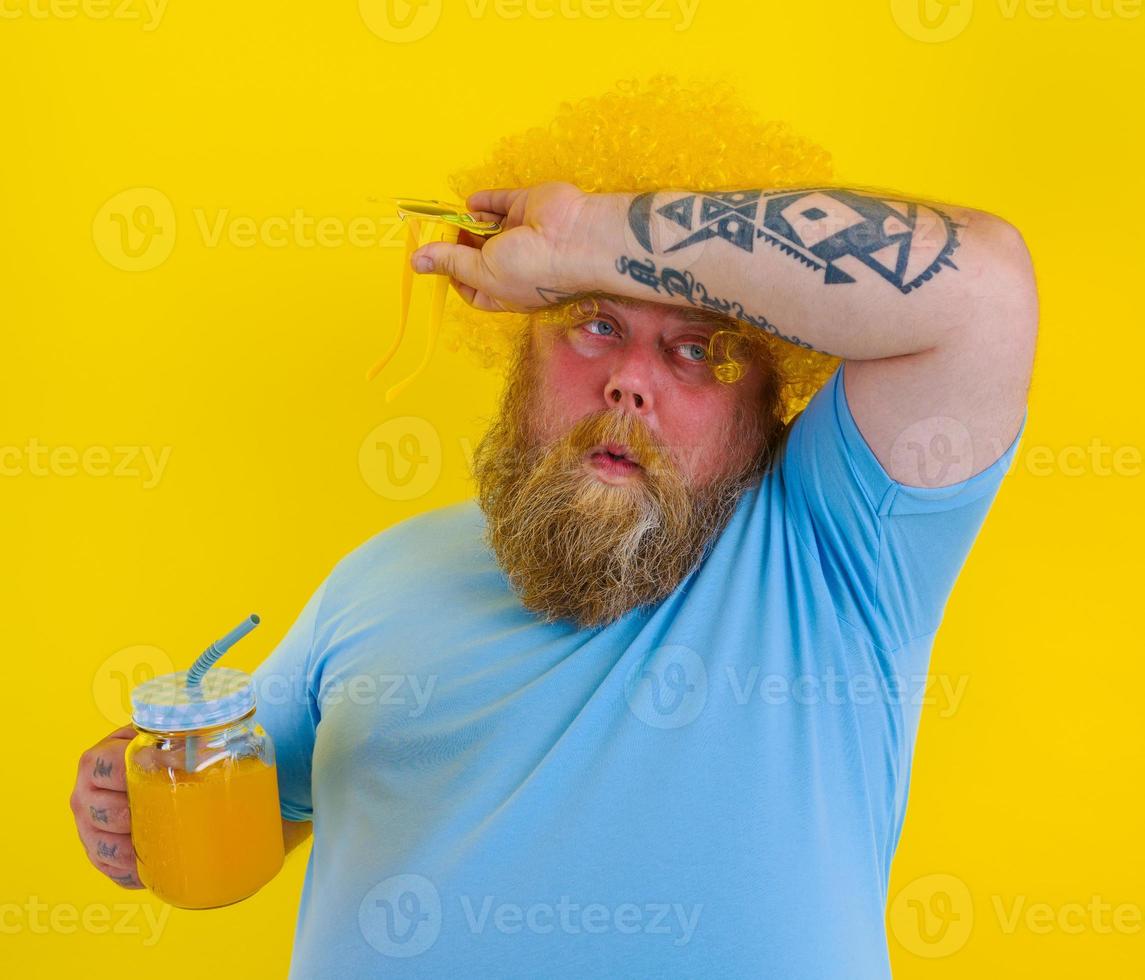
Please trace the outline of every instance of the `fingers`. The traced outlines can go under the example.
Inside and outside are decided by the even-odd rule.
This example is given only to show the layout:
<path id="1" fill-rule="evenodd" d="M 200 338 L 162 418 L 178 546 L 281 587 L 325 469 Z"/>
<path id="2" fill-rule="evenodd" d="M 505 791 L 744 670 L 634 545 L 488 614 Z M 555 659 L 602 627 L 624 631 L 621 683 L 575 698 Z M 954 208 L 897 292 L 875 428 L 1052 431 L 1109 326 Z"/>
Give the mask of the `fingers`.
<path id="1" fill-rule="evenodd" d="M 479 211 L 492 212 L 495 217 L 507 215 L 512 205 L 521 194 L 525 193 L 526 188 L 500 188 L 496 189 L 483 189 L 470 194 L 466 199 L 466 208 L 471 211 Z"/>
<path id="2" fill-rule="evenodd" d="M 145 887 L 139 877 L 137 867 L 129 869 L 120 868 L 101 861 L 96 860 L 92 862 L 97 869 L 125 888 L 140 889 Z"/>
<path id="3" fill-rule="evenodd" d="M 102 864 L 119 872 L 137 872 L 137 860 L 129 834 L 120 834 L 92 832 L 84 840 L 91 862 L 98 866 Z"/>
<path id="4" fill-rule="evenodd" d="M 90 861 L 97 869 L 122 886 L 128 888 L 143 888 L 130 833 L 131 829 L 130 808 L 127 794 L 124 763 L 127 746 L 136 734 L 135 727 L 128 725 L 116 730 L 81 755 L 78 765 L 76 782 L 70 801 L 78 833 Z"/>
<path id="5" fill-rule="evenodd" d="M 486 312 L 505 312 L 505 308 L 493 300 L 486 294 L 460 282 L 456 278 L 450 277 L 450 283 L 466 303 L 476 309 Z"/>
<path id="6" fill-rule="evenodd" d="M 446 242 L 434 242 L 423 246 L 415 251 L 411 259 L 414 270 L 420 273 L 444 274 L 458 280 L 462 284 L 479 290 L 483 288 L 485 273 L 479 249 Z"/>
<path id="7" fill-rule="evenodd" d="M 129 739 L 109 739 L 90 749 L 81 756 L 76 782 L 92 787 L 126 793 L 124 758 Z"/>
<path id="8" fill-rule="evenodd" d="M 127 794 L 99 789 L 90 789 L 81 797 L 77 815 L 78 823 L 93 830 L 115 834 L 129 834 L 131 829 L 131 817 Z"/>

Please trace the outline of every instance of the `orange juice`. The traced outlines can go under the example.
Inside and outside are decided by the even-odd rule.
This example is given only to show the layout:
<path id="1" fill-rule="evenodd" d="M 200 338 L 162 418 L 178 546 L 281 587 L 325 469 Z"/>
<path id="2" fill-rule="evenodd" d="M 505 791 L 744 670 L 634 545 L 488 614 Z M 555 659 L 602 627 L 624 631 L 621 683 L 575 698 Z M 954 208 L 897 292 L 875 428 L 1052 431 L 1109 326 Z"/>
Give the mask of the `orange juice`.
<path id="1" fill-rule="evenodd" d="M 142 882 L 160 899 L 180 908 L 203 909 L 228 905 L 250 896 L 277 874 L 283 863 L 284 850 L 275 765 L 256 757 L 221 756 L 196 773 L 155 761 L 162 754 L 141 744 L 138 751 L 128 751 L 126 776 L 132 820 L 131 834 Z"/>

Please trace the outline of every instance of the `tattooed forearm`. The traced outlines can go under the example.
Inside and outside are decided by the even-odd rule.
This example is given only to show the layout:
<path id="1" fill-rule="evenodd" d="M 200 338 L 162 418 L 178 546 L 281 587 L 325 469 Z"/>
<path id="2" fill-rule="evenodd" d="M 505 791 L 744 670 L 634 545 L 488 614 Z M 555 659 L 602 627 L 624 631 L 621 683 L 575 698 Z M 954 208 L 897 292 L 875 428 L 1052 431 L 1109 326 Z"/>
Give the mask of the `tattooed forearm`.
<path id="1" fill-rule="evenodd" d="M 634 281 L 668 297 L 675 296 L 683 297 L 690 304 L 731 316 L 760 328 L 791 344 L 812 350 L 812 345 L 802 340 L 798 336 L 784 334 L 762 314 L 748 314 L 739 301 L 723 299 L 710 294 L 702 282 L 697 281 L 691 272 L 679 270 L 666 266 L 657 271 L 655 263 L 651 260 L 642 260 L 627 256 L 620 256 L 616 262 L 616 270 L 623 275 L 627 275 Z"/>
<path id="2" fill-rule="evenodd" d="M 883 194 L 862 193 L 844 188 L 825 187 L 805 189 L 765 191 L 760 189 L 695 193 L 650 192 L 635 195 L 628 208 L 628 224 L 638 243 L 650 254 L 676 252 L 715 238 L 750 254 L 759 240 L 823 275 L 824 284 L 856 283 L 855 274 L 866 268 L 905 294 L 924 284 L 944 268 L 958 269 L 950 257 L 958 246 L 957 228 L 964 227 L 934 206 Z M 669 199 L 655 206 L 656 193 Z M 654 236 L 661 247 L 654 248 Z"/>

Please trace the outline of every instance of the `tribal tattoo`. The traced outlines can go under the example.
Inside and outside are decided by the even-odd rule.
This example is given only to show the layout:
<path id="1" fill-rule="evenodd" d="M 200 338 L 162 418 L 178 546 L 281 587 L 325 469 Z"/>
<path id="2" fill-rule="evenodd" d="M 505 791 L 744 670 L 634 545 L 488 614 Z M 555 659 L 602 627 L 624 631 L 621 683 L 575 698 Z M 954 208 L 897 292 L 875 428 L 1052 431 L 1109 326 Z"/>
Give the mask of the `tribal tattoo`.
<path id="1" fill-rule="evenodd" d="M 702 282 L 698 281 L 692 273 L 665 266 L 657 270 L 655 262 L 622 255 L 616 260 L 616 270 L 623 275 L 627 275 L 634 281 L 668 297 L 681 295 L 690 304 L 720 313 L 754 325 L 793 345 L 808 349 L 816 349 L 795 335 L 786 335 L 763 315 L 747 313 L 739 301 L 725 299 L 711 295 Z"/>
<path id="2" fill-rule="evenodd" d="M 660 252 L 668 254 L 715 237 L 750 253 L 759 239 L 815 270 L 824 272 L 825 284 L 853 283 L 861 265 L 869 268 L 906 295 L 946 267 L 958 270 L 950 256 L 959 245 L 956 229 L 963 226 L 930 205 L 884 196 L 871 196 L 840 188 L 824 187 L 791 191 L 749 190 L 685 194 L 652 209 L 656 191 L 637 195 L 629 205 L 628 222 L 640 246 L 653 255 L 651 228 L 653 212 L 666 220 L 664 225 L 677 239 Z"/>

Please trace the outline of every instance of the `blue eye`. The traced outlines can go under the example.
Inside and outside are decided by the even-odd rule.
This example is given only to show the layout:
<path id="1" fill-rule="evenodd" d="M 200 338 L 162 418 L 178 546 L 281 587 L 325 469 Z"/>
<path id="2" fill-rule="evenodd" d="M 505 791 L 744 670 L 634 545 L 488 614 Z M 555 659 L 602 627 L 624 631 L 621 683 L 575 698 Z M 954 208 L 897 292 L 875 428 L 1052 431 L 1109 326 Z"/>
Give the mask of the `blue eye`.
<path id="1" fill-rule="evenodd" d="M 581 325 L 587 327 L 591 324 L 602 324 L 612 330 L 614 329 L 612 324 L 606 320 L 599 318 L 594 318 Z M 607 334 L 600 334 L 590 329 L 589 328 L 588 332 L 598 336 L 603 336 Z"/>
<path id="2" fill-rule="evenodd" d="M 698 353 L 696 357 L 688 356 L 685 359 L 699 363 L 707 359 L 707 349 L 703 345 L 696 343 L 688 343 L 679 345 L 678 349 L 683 350 L 690 350 Z"/>

